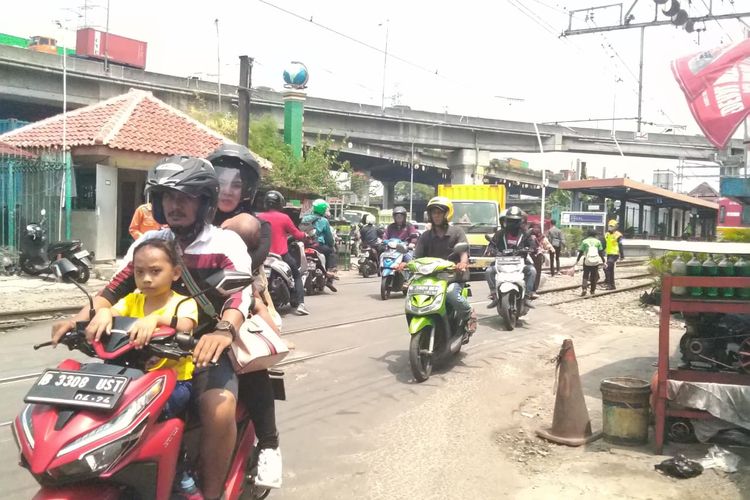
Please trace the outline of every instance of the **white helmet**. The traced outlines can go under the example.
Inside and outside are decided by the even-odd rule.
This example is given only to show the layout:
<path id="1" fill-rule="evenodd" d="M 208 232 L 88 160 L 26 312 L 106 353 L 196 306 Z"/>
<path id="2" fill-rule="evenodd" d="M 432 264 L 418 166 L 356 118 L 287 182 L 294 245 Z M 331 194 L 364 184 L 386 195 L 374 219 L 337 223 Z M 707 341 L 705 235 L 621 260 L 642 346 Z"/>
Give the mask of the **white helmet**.
<path id="1" fill-rule="evenodd" d="M 365 221 L 367 225 L 371 225 L 375 224 L 376 220 L 374 216 L 370 214 L 366 216 Z"/>

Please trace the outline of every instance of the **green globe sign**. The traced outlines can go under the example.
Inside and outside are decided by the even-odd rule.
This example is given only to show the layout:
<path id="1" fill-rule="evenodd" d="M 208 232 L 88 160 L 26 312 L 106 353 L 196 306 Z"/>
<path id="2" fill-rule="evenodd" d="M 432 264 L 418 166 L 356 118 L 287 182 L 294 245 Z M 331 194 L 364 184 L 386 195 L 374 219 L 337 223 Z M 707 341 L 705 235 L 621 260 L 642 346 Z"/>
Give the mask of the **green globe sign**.
<path id="1" fill-rule="evenodd" d="M 292 61 L 285 69 L 283 73 L 283 78 L 285 83 L 285 87 L 300 89 L 305 89 L 309 78 L 309 73 L 307 68 L 303 63 L 296 61 Z"/>

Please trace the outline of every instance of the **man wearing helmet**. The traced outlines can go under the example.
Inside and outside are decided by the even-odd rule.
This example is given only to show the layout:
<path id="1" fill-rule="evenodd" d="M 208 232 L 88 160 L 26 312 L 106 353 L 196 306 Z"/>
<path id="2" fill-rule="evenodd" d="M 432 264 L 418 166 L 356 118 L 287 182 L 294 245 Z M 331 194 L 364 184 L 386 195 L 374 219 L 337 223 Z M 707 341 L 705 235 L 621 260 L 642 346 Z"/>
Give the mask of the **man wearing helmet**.
<path id="1" fill-rule="evenodd" d="M 184 266 L 200 289 L 210 289 L 204 279 L 221 269 L 250 272 L 251 264 L 245 245 L 237 234 L 212 225 L 219 197 L 219 183 L 211 163 L 203 159 L 185 156 L 173 156 L 159 162 L 148 174 L 146 191 L 152 200 L 155 220 L 169 228 L 148 232 L 131 245 L 121 268 L 94 300 L 94 309 L 108 308 L 135 289 L 133 251 L 144 241 L 155 238 L 174 240 L 177 244 Z M 208 304 L 201 309 L 195 333 L 199 340 L 193 352 L 195 367 L 192 382 L 203 425 L 200 448 L 202 463 L 203 492 L 206 498 L 220 498 L 236 438 L 235 411 L 240 384 L 225 350 L 231 344 L 243 322 L 252 302 L 250 289 L 246 288 L 227 297 L 212 289 L 205 294 Z M 86 334 L 89 340 L 98 339 L 111 328 L 111 322 L 97 316 L 87 325 Z M 53 325 L 52 339 L 55 343 L 72 327 L 69 319 Z M 73 320 L 85 321 L 89 318 L 88 307 L 84 307 Z M 191 295 L 182 281 L 175 284 L 177 293 Z M 219 322 L 204 308 L 211 308 L 218 312 Z M 269 394 L 253 395 L 255 403 Z"/>
<path id="2" fill-rule="evenodd" d="M 266 212 L 259 214 L 259 218 L 269 223 L 271 228 L 271 246 L 270 251 L 280 256 L 290 266 L 295 285 L 291 302 L 291 306 L 296 308 L 298 315 L 309 315 L 304 303 L 304 288 L 299 270 L 299 266 L 288 252 L 287 238 L 291 236 L 300 241 L 305 240 L 305 234 L 295 227 L 289 216 L 280 210 L 287 204 L 282 194 L 274 189 L 266 193 L 264 201 Z"/>
<path id="3" fill-rule="evenodd" d="M 364 245 L 377 250 L 379 237 L 378 228 L 375 226 L 376 220 L 374 216 L 370 214 L 365 216 L 365 225 L 360 230 L 360 236 L 363 247 Z"/>
<path id="4" fill-rule="evenodd" d="M 605 271 L 605 282 L 601 289 L 612 290 L 616 289 L 615 282 L 615 268 L 617 260 L 624 260 L 624 257 L 622 241 L 623 235 L 618 229 L 618 224 L 617 220 L 613 219 L 608 222 L 607 231 L 604 236 L 605 242 L 605 252 L 607 257 Z"/>
<path id="5" fill-rule="evenodd" d="M 414 258 L 431 257 L 447 259 L 452 252 L 455 244 L 468 242 L 465 233 L 460 227 L 448 224 L 453 215 L 453 204 L 448 198 L 439 196 L 431 198 L 427 205 L 428 217 L 432 227 L 420 236 L 415 247 Z M 453 310 L 457 312 L 465 329 L 465 335 L 464 342 L 468 342 L 469 337 L 477 330 L 477 320 L 473 310 L 467 299 L 461 293 L 461 286 L 457 283 L 451 283 L 447 289 L 446 300 Z M 458 258 L 456 270 L 461 273 L 466 273 L 468 266 L 468 252 L 464 252 Z M 403 270 L 406 264 L 402 262 L 399 269 Z"/>
<path id="6" fill-rule="evenodd" d="M 414 226 L 407 222 L 407 210 L 401 206 L 393 208 L 393 216 L 394 222 L 388 225 L 385 234 L 385 239 L 398 239 L 406 243 L 413 243 L 418 232 Z"/>
<path id="7" fill-rule="evenodd" d="M 324 199 L 315 199 L 312 205 L 312 212 L 304 216 L 301 221 L 301 225 L 311 227 L 315 229 L 315 241 L 314 245 L 317 250 L 324 254 L 326 258 L 326 265 L 328 272 L 332 277 L 336 278 L 336 263 L 335 242 L 330 225 L 325 215 L 329 208 L 329 204 Z"/>
<path id="8" fill-rule="evenodd" d="M 517 253 L 525 258 L 530 254 L 534 254 L 537 249 L 536 240 L 530 237 L 523 227 L 526 215 L 518 206 L 511 206 L 500 215 L 501 228 L 493 235 L 489 247 L 490 251 L 500 253 L 506 250 L 517 250 Z M 486 279 L 490 289 L 490 302 L 486 308 L 494 308 L 498 303 L 495 269 L 494 264 L 486 268 Z M 524 272 L 525 284 L 529 299 L 537 298 L 534 286 L 537 272 L 534 266 L 526 261 Z"/>

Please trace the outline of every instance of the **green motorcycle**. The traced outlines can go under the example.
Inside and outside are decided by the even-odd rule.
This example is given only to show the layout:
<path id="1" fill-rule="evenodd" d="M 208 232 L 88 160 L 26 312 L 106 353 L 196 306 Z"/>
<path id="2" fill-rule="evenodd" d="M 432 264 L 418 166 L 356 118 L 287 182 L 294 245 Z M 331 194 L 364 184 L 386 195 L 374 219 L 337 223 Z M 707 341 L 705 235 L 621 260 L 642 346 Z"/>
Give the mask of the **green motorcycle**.
<path id="1" fill-rule="evenodd" d="M 464 339 L 465 328 L 460 323 L 455 312 L 448 308 L 446 297 L 447 290 L 450 285 L 457 282 L 455 263 L 444 259 L 426 257 L 413 260 L 407 266 L 413 277 L 408 288 L 406 300 L 406 317 L 411 337 L 409 355 L 411 370 L 417 382 L 424 382 L 430 377 L 434 364 L 459 353 Z M 468 243 L 459 243 L 454 248 L 450 258 L 468 251 Z M 463 284 L 462 294 L 465 298 L 471 296 L 469 285 Z"/>

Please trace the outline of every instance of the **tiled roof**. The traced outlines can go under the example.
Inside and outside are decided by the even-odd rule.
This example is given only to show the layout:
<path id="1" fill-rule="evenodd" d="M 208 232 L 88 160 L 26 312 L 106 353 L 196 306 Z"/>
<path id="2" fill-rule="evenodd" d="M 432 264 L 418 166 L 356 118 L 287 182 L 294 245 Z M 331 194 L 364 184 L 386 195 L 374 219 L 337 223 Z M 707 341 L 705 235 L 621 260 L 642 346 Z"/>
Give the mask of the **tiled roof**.
<path id="1" fill-rule="evenodd" d="M 20 157 L 31 158 L 35 157 L 35 155 L 22 149 L 12 146 L 4 142 L 0 141 L 0 155 L 3 156 L 9 155 L 10 156 L 16 156 Z"/>
<path id="2" fill-rule="evenodd" d="M 222 144 L 230 141 L 187 115 L 156 98 L 149 92 L 138 90 L 131 91 L 96 104 L 84 107 L 67 113 L 66 124 L 66 142 L 69 147 L 102 145 L 114 149 L 163 155 L 182 154 L 204 157 L 216 149 Z M 61 114 L 16 129 L 0 136 L 0 140 L 20 148 L 62 148 L 63 115 Z M 263 168 L 270 168 L 270 162 L 255 155 Z"/>

